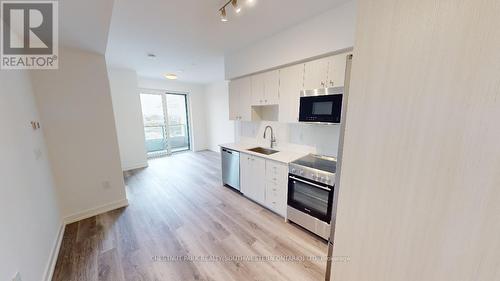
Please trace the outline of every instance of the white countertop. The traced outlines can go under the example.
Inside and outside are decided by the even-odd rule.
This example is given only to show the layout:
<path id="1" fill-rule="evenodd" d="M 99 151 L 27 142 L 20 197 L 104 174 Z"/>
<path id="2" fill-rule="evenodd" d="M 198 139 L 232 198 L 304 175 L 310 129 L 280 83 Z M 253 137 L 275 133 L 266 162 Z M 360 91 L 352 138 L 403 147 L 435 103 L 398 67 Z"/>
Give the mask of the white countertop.
<path id="1" fill-rule="evenodd" d="M 257 156 L 262 158 L 271 160 L 276 161 L 287 164 L 300 158 L 307 155 L 307 153 L 301 152 L 296 152 L 281 150 L 278 148 L 273 148 L 274 150 L 278 150 L 279 152 L 269 155 L 267 155 L 250 151 L 248 149 L 259 147 L 260 145 L 244 143 L 230 143 L 226 144 L 222 144 L 218 146 L 237 151 L 251 155 Z"/>

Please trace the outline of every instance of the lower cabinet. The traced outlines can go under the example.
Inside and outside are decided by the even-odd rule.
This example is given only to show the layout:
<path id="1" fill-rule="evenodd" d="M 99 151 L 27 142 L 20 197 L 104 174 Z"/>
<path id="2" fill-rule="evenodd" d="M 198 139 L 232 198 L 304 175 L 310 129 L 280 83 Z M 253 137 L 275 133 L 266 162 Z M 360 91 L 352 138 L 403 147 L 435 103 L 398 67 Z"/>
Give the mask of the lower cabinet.
<path id="1" fill-rule="evenodd" d="M 288 172 L 288 166 L 271 160 L 267 160 L 263 158 L 247 154 L 241 153 L 240 162 L 240 170 L 241 192 L 247 197 L 284 217 L 286 217 Z"/>

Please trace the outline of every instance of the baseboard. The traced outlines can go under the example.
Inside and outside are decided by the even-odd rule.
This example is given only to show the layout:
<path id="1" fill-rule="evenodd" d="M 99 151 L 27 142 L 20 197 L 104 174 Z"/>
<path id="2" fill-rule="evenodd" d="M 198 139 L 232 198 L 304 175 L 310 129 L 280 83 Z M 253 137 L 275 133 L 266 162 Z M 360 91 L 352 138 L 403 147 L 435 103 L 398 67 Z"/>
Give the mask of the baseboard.
<path id="1" fill-rule="evenodd" d="M 67 224 L 73 223 L 78 221 L 98 215 L 109 211 L 128 206 L 128 202 L 127 198 L 122 200 L 118 201 L 112 203 L 106 204 L 102 206 L 94 208 L 81 212 L 74 214 L 64 218 L 64 223 Z"/>
<path id="2" fill-rule="evenodd" d="M 129 171 L 132 170 L 144 168 L 148 167 L 148 163 L 147 161 L 142 163 L 141 163 L 125 167 L 122 168 L 123 172 Z"/>
<path id="3" fill-rule="evenodd" d="M 61 224 L 58 233 L 58 235 L 52 248 L 52 249 L 46 269 L 44 275 L 44 280 L 49 281 L 51 281 L 53 276 L 59 253 L 64 235 L 65 229 L 66 224 L 62 223 Z"/>

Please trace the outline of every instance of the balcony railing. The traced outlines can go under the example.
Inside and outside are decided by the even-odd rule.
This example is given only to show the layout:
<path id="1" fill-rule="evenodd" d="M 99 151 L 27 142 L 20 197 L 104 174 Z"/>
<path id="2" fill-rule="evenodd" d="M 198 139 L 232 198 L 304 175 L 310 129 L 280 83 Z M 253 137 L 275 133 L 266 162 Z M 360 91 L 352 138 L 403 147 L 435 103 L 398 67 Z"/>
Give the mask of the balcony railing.
<path id="1" fill-rule="evenodd" d="M 181 124 L 176 125 L 171 125 L 167 126 L 163 125 L 145 125 L 146 147 L 148 153 L 166 151 L 168 151 L 169 142 L 170 144 L 171 153 L 172 152 L 180 151 L 189 149 L 189 137 L 187 127 L 187 125 Z M 166 129 L 168 129 L 169 134 L 167 135 Z"/>

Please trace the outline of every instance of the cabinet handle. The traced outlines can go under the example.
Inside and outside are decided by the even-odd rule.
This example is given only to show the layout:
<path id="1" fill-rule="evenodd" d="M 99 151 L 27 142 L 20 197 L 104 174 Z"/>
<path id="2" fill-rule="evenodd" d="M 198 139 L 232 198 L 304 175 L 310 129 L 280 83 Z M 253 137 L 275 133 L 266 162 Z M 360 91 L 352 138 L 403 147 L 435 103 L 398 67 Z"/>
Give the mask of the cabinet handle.
<path id="1" fill-rule="evenodd" d="M 330 84 L 332 86 L 334 86 L 334 83 L 331 79 Z"/>
<path id="2" fill-rule="evenodd" d="M 324 87 L 325 86 L 325 82 L 321 82 L 321 86 Z"/>

